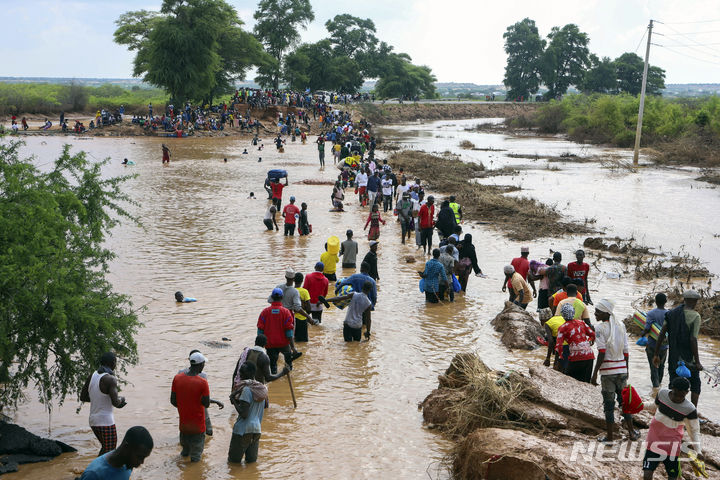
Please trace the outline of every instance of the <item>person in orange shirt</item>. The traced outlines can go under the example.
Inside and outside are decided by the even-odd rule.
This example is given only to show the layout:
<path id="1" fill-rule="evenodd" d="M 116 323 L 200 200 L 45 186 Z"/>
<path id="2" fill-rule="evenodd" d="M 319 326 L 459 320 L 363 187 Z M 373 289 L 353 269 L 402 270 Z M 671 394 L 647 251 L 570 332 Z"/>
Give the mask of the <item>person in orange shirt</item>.
<path id="1" fill-rule="evenodd" d="M 572 280 L 566 277 L 563 281 L 564 290 L 558 292 L 551 296 L 549 301 L 553 314 L 555 314 L 558 308 L 559 303 L 569 297 L 568 290 L 569 285 L 574 285 L 576 294 L 574 296 L 582 301 L 582 295 L 577 292 L 577 287 Z"/>

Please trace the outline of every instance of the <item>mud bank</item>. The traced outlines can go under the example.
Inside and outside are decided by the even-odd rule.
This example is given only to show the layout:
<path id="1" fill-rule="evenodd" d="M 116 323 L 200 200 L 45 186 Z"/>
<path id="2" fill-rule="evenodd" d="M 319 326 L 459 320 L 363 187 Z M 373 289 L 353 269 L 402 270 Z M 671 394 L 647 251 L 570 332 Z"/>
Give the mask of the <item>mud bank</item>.
<path id="1" fill-rule="evenodd" d="M 18 466 L 22 464 L 42 462 L 48 461 L 63 453 L 76 451 L 77 450 L 60 441 L 45 439 L 31 433 L 19 426 L 11 423 L 0 421 L 0 474 L 18 471 Z"/>
<path id="2" fill-rule="evenodd" d="M 475 183 L 474 179 L 482 178 L 498 173 L 486 170 L 482 164 L 467 163 L 452 155 L 439 156 L 417 151 L 406 150 L 394 153 L 387 159 L 396 169 L 403 168 L 410 179 L 418 177 L 434 190 L 447 195 L 454 195 L 462 206 L 464 219 L 490 223 L 510 239 L 519 241 L 532 240 L 542 237 L 589 233 L 594 231 L 589 225 L 573 222 L 563 221 L 563 216 L 553 208 L 527 197 L 507 196 L 503 193 L 518 189 Z"/>
<path id="3" fill-rule="evenodd" d="M 502 372 L 489 369 L 476 354 L 457 354 L 443 376 L 439 376 L 439 386 L 422 402 L 423 418 L 428 426 L 439 430 L 453 438 L 455 444 L 448 461 L 454 477 L 460 479 L 544 480 L 577 479 L 635 479 L 641 476 L 643 448 L 641 442 L 629 442 L 627 432 L 622 428 L 615 446 L 604 446 L 596 440 L 605 427 L 600 388 L 579 382 L 550 368 L 539 365 L 522 372 Z M 720 479 L 720 449 L 719 426 L 711 421 L 702 426 L 704 450 L 709 478 Z M 641 441 L 645 436 L 652 415 L 645 411 L 635 416 L 635 426 L 641 430 Z"/>
<path id="4" fill-rule="evenodd" d="M 513 118 L 534 112 L 538 105 L 531 103 L 481 103 L 416 103 L 394 104 L 362 103 L 351 106 L 353 111 L 360 117 L 364 118 L 374 124 L 388 124 L 429 120 L 480 118 Z"/>

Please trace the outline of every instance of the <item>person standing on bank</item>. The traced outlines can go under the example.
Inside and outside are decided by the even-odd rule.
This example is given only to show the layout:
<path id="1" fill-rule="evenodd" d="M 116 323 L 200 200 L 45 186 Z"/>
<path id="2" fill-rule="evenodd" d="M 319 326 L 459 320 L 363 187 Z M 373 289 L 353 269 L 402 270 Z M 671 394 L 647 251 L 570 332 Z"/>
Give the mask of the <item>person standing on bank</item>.
<path id="1" fill-rule="evenodd" d="M 626 331 L 624 325 L 617 321 L 613 313 L 614 303 L 603 298 L 597 304 L 595 310 L 595 317 L 598 322 L 595 331 L 598 354 L 591 380 L 592 385 L 597 385 L 597 377 L 599 372 L 601 380 L 601 389 L 606 425 L 606 435 L 598 440 L 601 442 L 611 444 L 614 440 L 615 408 L 616 398 L 621 398 L 622 390 L 626 387 L 629 370 L 629 346 Z M 630 441 L 636 441 L 640 436 L 633 426 L 633 417 L 629 414 L 623 414 L 623 418 L 629 433 Z"/>
<path id="2" fill-rule="evenodd" d="M 356 259 L 358 252 L 358 243 L 353 240 L 353 231 L 349 228 L 346 232 L 347 239 L 341 243 L 339 255 L 342 256 L 342 268 L 355 269 L 356 267 Z"/>
<path id="3" fill-rule="evenodd" d="M 182 447 L 181 456 L 190 456 L 191 463 L 200 461 L 204 448 L 206 427 L 205 420 L 205 410 L 210 406 L 210 397 L 208 381 L 200 376 L 205 366 L 206 359 L 200 352 L 194 352 L 190 357 L 190 368 L 188 372 L 178 373 L 173 380 L 171 390 L 170 403 L 177 408 L 179 416 L 180 443 Z"/>
<path id="4" fill-rule="evenodd" d="M 98 457 L 115 449 L 117 444 L 117 432 L 112 408 L 123 408 L 126 404 L 125 398 L 119 395 L 118 390 L 117 379 L 114 374 L 117 363 L 116 355 L 112 352 L 106 352 L 101 356 L 99 368 L 88 377 L 81 391 L 80 401 L 91 403 L 89 421 L 92 430 L 101 445 Z"/>
<path id="5" fill-rule="evenodd" d="M 665 321 L 657 340 L 654 353 L 653 363 L 657 368 L 660 364 L 660 352 L 661 346 L 667 334 L 669 348 L 668 369 L 671 383 L 678 375 L 676 371 L 680 361 L 684 362 L 691 373 L 689 380 L 690 384 L 691 402 L 697 407 L 701 390 L 701 384 L 699 373 L 703 368 L 700 362 L 698 350 L 698 339 L 701 322 L 700 315 L 694 310 L 701 295 L 696 290 L 685 290 L 683 294 L 684 303 L 665 314 Z"/>
<path id="6" fill-rule="evenodd" d="M 641 336 L 647 336 L 647 344 L 645 350 L 649 365 L 653 390 L 653 397 L 657 394 L 662 383 L 668 351 L 668 343 L 663 343 L 658 351 L 659 363 L 658 367 L 654 366 L 653 359 L 657 341 L 649 334 L 653 325 L 661 331 L 668 311 L 665 307 L 667 300 L 667 296 L 663 293 L 658 293 L 655 297 L 655 302 L 656 308 L 648 312 L 646 316 L 646 324 Z"/>

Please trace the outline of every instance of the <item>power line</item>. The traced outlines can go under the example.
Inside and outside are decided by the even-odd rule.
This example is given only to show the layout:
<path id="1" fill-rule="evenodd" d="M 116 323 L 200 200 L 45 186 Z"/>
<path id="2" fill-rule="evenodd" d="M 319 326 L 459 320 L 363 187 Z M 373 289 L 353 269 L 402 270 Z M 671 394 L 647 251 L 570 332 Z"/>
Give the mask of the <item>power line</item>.
<path id="1" fill-rule="evenodd" d="M 696 45 L 690 44 L 674 44 L 671 46 L 676 47 L 696 47 Z M 720 42 L 716 43 L 710 43 L 702 44 L 702 46 L 707 46 L 720 45 Z"/>
<path id="2" fill-rule="evenodd" d="M 669 47 L 664 45 L 653 43 L 652 44 L 652 45 L 663 48 L 669 51 L 677 54 L 682 56 L 686 58 L 690 58 L 701 62 L 703 63 L 707 63 L 711 64 L 720 65 L 720 62 L 719 62 L 703 59 L 698 58 L 683 52 L 676 51 Z"/>
<path id="3" fill-rule="evenodd" d="M 697 35 L 715 33 L 720 33 L 720 30 L 711 30 L 709 31 L 685 32 L 679 33 L 669 33 L 661 34 L 664 36 L 688 35 Z"/>
<path id="4" fill-rule="evenodd" d="M 666 41 L 674 42 L 668 45 L 666 45 L 674 48 L 677 47 L 689 48 L 702 55 L 712 56 L 713 57 L 720 58 L 720 56 L 697 48 L 698 46 L 705 47 L 712 45 L 720 45 L 720 43 L 715 43 L 701 44 L 697 42 L 693 44 L 684 44 L 680 43 L 679 39 L 674 38 L 666 37 Z M 712 48 L 708 48 L 712 53 L 719 50 Z M 659 33 L 657 34 L 661 36 L 665 36 L 663 34 Z"/>
<path id="5" fill-rule="evenodd" d="M 667 23 L 656 20 L 657 23 L 661 23 L 666 25 L 669 24 L 673 25 L 690 24 L 712 23 L 720 23 L 720 19 L 715 19 L 713 20 L 694 21 L 686 22 L 671 22 Z"/>
<path id="6" fill-rule="evenodd" d="M 636 54 L 643 41 L 647 33 L 647 27 L 643 32 L 643 34 L 635 50 L 635 52 Z"/>
<path id="7" fill-rule="evenodd" d="M 686 35 L 685 35 L 671 27 L 666 25 L 669 29 L 679 34 L 691 42 L 701 47 L 703 47 L 703 45 L 695 40 Z M 704 54 L 709 55 L 715 57 L 720 58 L 720 56 L 719 56 L 714 53 L 706 53 Z"/>

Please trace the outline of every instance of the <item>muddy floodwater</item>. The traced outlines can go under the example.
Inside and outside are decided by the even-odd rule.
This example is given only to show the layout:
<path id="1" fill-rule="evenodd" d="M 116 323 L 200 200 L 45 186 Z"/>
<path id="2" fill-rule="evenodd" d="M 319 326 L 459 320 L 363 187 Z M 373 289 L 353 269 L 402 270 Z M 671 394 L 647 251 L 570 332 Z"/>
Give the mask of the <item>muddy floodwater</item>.
<path id="1" fill-rule="evenodd" d="M 442 436 L 424 427 L 417 405 L 437 384 L 437 378 L 457 352 L 475 350 L 493 368 L 524 369 L 543 360 L 545 351 L 507 352 L 488 323 L 502 309 L 502 268 L 521 248 L 487 225 L 463 224 L 464 231 L 472 233 L 485 279 L 471 277 L 467 294 L 456 296 L 456 302 L 427 306 L 418 288 L 417 270 L 422 270 L 424 259 L 413 246 L 400 245 L 400 231 L 391 214 L 380 235 L 378 299 L 371 341 L 346 345 L 341 336 L 344 313 L 334 308 L 324 314 L 322 326 L 310 327 L 310 342 L 298 346 L 304 353 L 292 374 L 298 405 L 294 410 L 286 378 L 269 384 L 271 406 L 263 420 L 259 462 L 250 466 L 228 464 L 226 460 L 235 414 L 228 400 L 232 370 L 243 347 L 253 344 L 257 319 L 273 286 L 282 283 L 287 265 L 308 274 L 324 249 L 326 238 L 353 228 L 363 257 L 369 248 L 363 230 L 368 211 L 360 208 L 352 191 L 348 189 L 346 213 L 328 213 L 332 187 L 300 184 L 306 179 L 333 181 L 338 172 L 332 165 L 319 169 L 315 144 L 289 143 L 284 154 L 277 154 L 269 136 L 261 153 L 245 139 L 163 139 L 171 148 L 174 162 L 168 167 L 161 166 L 160 139 L 32 137 L 23 150 L 46 169 L 66 141 L 97 159 L 112 158 L 105 175 L 138 174 L 126 184 L 128 193 L 142 205 L 133 209 L 143 226 L 126 223 L 114 230 L 107 242 L 119 254 L 111 269 L 111 279 L 117 291 L 129 294 L 136 306 L 146 306 L 140 317 L 144 325 L 137 336 L 140 362 L 122 376 L 127 406 L 115 412 L 120 438 L 131 425 L 145 425 L 155 438 L 155 448 L 145 464 L 134 472 L 133 479 L 418 478 L 447 478 L 441 462 L 451 445 Z M 707 235 L 717 228 L 716 216 L 701 212 L 684 215 L 670 195 L 683 194 L 682 201 L 704 206 L 705 212 L 720 211 L 720 192 L 697 186 L 686 173 L 650 171 L 653 183 L 580 163 L 553 173 L 527 159 L 503 159 L 501 153 L 459 151 L 467 160 L 527 165 L 523 174 L 515 179 L 493 179 L 505 184 L 523 180 L 528 194 L 563 207 L 565 201 L 578 202 L 563 210 L 573 217 L 596 216 L 598 226 L 623 236 L 632 231 L 653 245 L 678 246 L 702 240 L 699 256 L 717 273 L 720 269 L 717 239 Z M 22 466 L 20 473 L 7 475 L 7 479 L 74 479 L 97 454 L 98 444 L 87 425 L 89 408 L 69 399 L 49 416 L 30 390 L 29 401 L 18 408 L 13 420 L 40 435 L 50 435 L 78 448 L 78 453 L 64 455 L 49 463 Z M 226 409 L 209 408 L 214 430 L 200 463 L 190 464 L 180 457 L 177 439 L 177 412 L 169 403 L 171 381 L 195 347 L 208 357 L 206 368 L 212 397 L 226 402 Z M 269 168 L 287 168 L 290 182 L 283 195 L 308 204 L 313 233 L 303 239 L 266 231 L 261 221 L 268 204 L 262 183 Z M 458 121 L 394 128 L 403 141 L 427 151 L 453 149 L 466 134 Z M 631 302 L 649 288 L 627 276 L 610 280 L 594 272 L 590 282 L 594 298 L 614 298 L 621 319 L 631 312 Z M 519 153 L 587 148 L 554 140 L 517 140 L 497 135 L 472 133 L 476 147 L 502 148 Z M 545 258 L 550 248 L 569 254 L 582 244 L 582 237 L 530 241 L 531 258 Z M 644 350 L 632 344 L 630 381 L 645 394 L 651 389 Z M 704 388 L 700 411 L 720 421 L 720 389 Z M 700 353 L 706 367 L 718 363 L 718 343 L 703 340 Z M 662 230 L 650 220 L 665 197 L 668 208 Z M 172 294 L 179 289 L 199 302 L 176 305 Z M 229 337 L 229 348 L 214 348 L 202 342 L 218 341 Z M 124 157 L 136 162 L 136 166 L 121 166 Z M 618 218 L 623 201 L 628 214 Z M 408 254 L 417 257 L 416 263 L 406 263 Z M 252 190 L 258 200 L 247 199 Z M 669 226 L 684 219 L 679 228 Z"/>

